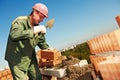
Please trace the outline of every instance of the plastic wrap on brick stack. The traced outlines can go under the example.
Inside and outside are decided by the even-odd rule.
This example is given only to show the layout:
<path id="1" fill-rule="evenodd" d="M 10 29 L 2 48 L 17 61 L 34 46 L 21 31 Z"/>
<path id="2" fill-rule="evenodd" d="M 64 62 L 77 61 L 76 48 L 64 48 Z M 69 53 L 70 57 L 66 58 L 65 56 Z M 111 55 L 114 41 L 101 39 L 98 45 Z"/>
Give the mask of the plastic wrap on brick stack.
<path id="1" fill-rule="evenodd" d="M 39 67 L 45 67 L 43 66 L 48 67 L 52 67 L 56 65 L 61 63 L 63 59 L 61 58 L 64 58 L 58 50 L 54 49 L 55 50 L 41 50 L 37 51 L 37 55 L 39 56 Z"/>

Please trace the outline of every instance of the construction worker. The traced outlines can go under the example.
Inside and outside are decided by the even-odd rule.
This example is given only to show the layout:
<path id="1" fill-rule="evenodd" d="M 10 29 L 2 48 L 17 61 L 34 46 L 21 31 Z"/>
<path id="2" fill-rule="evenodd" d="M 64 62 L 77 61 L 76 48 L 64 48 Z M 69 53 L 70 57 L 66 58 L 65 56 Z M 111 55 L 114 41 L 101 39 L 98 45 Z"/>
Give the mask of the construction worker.
<path id="1" fill-rule="evenodd" d="M 8 39 L 8 41 L 6 49 L 5 58 L 8 62 L 12 75 L 14 80 L 27 80 L 28 77 L 29 79 L 30 80 L 42 80 L 39 68 L 37 62 L 35 51 L 35 47 L 38 45 L 41 49 L 48 49 L 49 47 L 45 40 L 46 27 L 42 25 L 39 26 L 39 23 L 44 20 L 43 19 L 48 17 L 48 11 L 47 7 L 43 4 L 41 3 L 37 3 L 32 7 L 32 11 L 30 15 L 26 16 L 21 16 L 16 18 L 12 23 Z"/>

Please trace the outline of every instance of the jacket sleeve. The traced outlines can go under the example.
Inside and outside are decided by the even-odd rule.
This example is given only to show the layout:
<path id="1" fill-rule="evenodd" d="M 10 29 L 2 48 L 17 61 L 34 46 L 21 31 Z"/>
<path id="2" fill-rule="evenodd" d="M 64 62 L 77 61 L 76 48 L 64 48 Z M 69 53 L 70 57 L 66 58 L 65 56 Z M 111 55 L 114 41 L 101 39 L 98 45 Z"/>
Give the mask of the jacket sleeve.
<path id="1" fill-rule="evenodd" d="M 49 46 L 46 42 L 44 34 L 43 34 L 40 39 L 38 43 L 39 48 L 44 49 L 50 48 L 49 47 Z"/>
<path id="2" fill-rule="evenodd" d="M 19 21 L 14 22 L 12 25 L 10 32 L 10 36 L 12 40 L 18 40 L 32 38 L 33 36 L 33 30 L 31 28 L 27 29 L 24 29 L 25 25 L 24 27 L 24 23 L 23 23 L 18 20 Z"/>

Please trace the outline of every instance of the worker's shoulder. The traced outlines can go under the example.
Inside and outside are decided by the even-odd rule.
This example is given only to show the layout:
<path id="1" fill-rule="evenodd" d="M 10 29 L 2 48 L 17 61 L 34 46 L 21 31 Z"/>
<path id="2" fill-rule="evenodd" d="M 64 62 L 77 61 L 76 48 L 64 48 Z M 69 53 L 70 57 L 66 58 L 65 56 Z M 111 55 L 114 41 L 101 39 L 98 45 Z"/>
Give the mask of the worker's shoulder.
<path id="1" fill-rule="evenodd" d="M 27 16 L 19 16 L 15 19 L 21 19 L 19 20 L 23 19 L 27 19 L 29 17 Z"/>
<path id="2" fill-rule="evenodd" d="M 24 21 L 28 19 L 28 16 L 19 16 L 13 20 L 12 24 L 16 22 L 17 21 Z"/>

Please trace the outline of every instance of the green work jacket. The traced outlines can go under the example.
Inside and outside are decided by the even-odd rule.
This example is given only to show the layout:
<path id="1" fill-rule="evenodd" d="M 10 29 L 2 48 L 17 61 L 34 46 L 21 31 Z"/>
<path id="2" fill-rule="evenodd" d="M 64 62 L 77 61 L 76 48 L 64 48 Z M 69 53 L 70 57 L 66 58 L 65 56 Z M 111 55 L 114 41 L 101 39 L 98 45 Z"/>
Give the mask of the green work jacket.
<path id="1" fill-rule="evenodd" d="M 30 17 L 28 16 L 19 16 L 21 17 L 17 17 L 12 23 L 9 35 L 6 49 L 5 58 L 7 60 L 15 60 L 17 57 L 18 59 L 23 57 L 25 56 L 29 57 L 30 60 L 31 58 L 33 53 L 35 53 L 35 48 L 37 45 L 42 49 L 47 49 L 49 47 L 45 40 L 45 38 L 44 34 L 38 33 L 40 34 L 33 34 L 33 30 L 31 25 L 30 24 Z"/>

